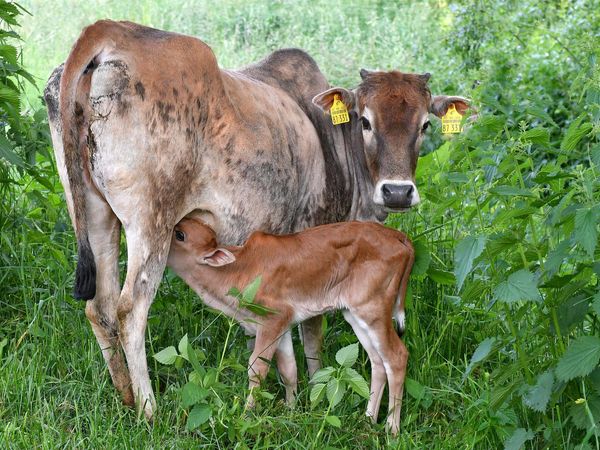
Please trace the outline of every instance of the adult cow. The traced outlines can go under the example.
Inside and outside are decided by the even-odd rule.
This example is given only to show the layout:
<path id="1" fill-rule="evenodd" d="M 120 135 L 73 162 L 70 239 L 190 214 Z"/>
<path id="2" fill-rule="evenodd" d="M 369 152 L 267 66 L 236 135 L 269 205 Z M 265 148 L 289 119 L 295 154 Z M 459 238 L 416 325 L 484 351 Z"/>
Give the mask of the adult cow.
<path id="1" fill-rule="evenodd" d="M 201 219 L 215 230 L 221 243 L 240 244 L 254 229 L 285 234 L 314 225 L 347 220 L 384 220 L 388 212 L 406 209 L 420 201 L 414 179 L 419 146 L 431 112 L 441 116 L 452 102 L 462 112 L 468 105 L 462 97 L 431 96 L 426 84 L 429 76 L 396 72 L 360 72 L 363 80 L 355 91 L 330 87 L 313 60 L 301 50 L 279 50 L 257 64 L 238 71 L 220 70 L 209 46 L 194 38 L 124 22 L 100 21 L 84 29 L 64 65 L 53 72 L 45 92 L 57 164 L 77 238 L 78 254 L 74 296 L 89 300 L 85 311 L 101 348 L 114 383 L 128 405 L 138 404 L 150 419 L 154 408 L 154 398 L 147 370 L 144 337 L 148 311 L 164 270 L 173 228 L 185 215 Z M 321 332 L 319 319 L 306 324 L 303 334 L 310 372 L 317 370 Z M 335 127 L 321 110 L 328 111 L 337 94 L 352 111 L 351 123 Z M 124 230 L 128 248 L 127 273 L 122 290 L 119 285 L 118 260 L 121 225 Z M 205 301 L 211 302 L 211 292 L 204 292 Z"/>

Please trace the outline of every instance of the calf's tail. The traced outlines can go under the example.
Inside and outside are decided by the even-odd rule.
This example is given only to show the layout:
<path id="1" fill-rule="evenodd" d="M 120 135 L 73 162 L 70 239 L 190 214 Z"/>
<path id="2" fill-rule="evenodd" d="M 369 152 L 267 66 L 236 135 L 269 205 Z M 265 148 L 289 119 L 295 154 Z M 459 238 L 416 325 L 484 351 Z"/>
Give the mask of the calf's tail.
<path id="1" fill-rule="evenodd" d="M 405 236 L 403 236 L 402 244 L 408 248 L 408 259 L 404 267 L 394 310 L 394 317 L 396 321 L 396 327 L 398 335 L 402 337 L 405 330 L 405 322 L 406 318 L 405 313 L 405 300 L 409 281 L 415 257 L 414 248 L 410 240 Z"/>

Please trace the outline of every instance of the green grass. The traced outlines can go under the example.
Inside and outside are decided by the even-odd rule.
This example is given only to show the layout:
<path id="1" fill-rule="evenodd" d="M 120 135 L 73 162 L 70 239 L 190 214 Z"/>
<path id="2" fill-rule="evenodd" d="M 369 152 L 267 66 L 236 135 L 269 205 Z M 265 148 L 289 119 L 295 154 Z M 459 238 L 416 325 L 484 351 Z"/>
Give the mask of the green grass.
<path id="1" fill-rule="evenodd" d="M 311 408 L 306 368 L 298 338 L 294 336 L 300 379 L 298 402 L 293 410 L 283 404 L 283 387 L 272 369 L 263 389 L 275 397 L 261 399 L 255 412 L 242 411 L 247 390 L 247 351 L 245 337 L 237 326 L 230 331 L 228 320 L 206 309 L 191 290 L 168 272 L 150 312 L 147 339 L 150 371 L 159 406 L 155 422 L 151 425 L 121 404 L 83 311 L 85 305 L 70 298 L 76 251 L 60 185 L 51 160 L 38 154 L 37 164 L 46 176 L 44 184 L 14 170 L 19 185 L 0 184 L 0 448 L 441 448 L 500 448 L 516 428 L 531 429 L 537 436 L 526 448 L 572 448 L 584 438 L 572 425 L 573 400 L 585 395 L 576 388 L 558 384 L 553 394 L 557 399 L 544 414 L 534 412 L 521 402 L 522 372 L 532 377 L 533 369 L 518 366 L 515 352 L 525 348 L 530 365 L 547 369 L 565 350 L 557 351 L 555 335 L 546 336 L 545 306 L 489 308 L 492 288 L 509 269 L 510 257 L 499 260 L 492 276 L 481 258 L 462 291 L 424 274 L 412 278 L 407 308 L 407 330 L 404 338 L 410 353 L 399 438 L 393 439 L 383 430 L 385 398 L 379 423 L 373 426 L 364 416 L 366 401 L 351 393 L 331 412 L 341 419 L 341 428 L 325 426 L 319 436 L 327 408 L 322 405 Z M 39 81 L 37 89 L 28 85 L 25 96 L 34 110 L 42 104 L 38 97 L 52 68 L 63 62 L 82 27 L 100 18 L 126 19 L 169 30 L 198 36 L 212 46 L 222 67 L 237 68 L 256 61 L 279 47 L 302 47 L 314 57 L 332 84 L 355 87 L 360 67 L 431 72 L 433 92 L 480 97 L 490 105 L 501 94 L 523 102 L 517 107 L 497 104 L 501 127 L 512 132 L 521 123 L 539 125 L 531 116 L 520 115 L 528 89 L 544 89 L 558 96 L 572 66 L 542 61 L 535 48 L 540 42 L 559 63 L 565 49 L 535 34 L 525 59 L 505 61 L 500 49 L 510 48 L 504 40 L 487 46 L 493 64 L 468 73 L 462 59 L 470 63 L 472 49 L 459 52 L 452 43 L 457 39 L 488 39 L 489 16 L 462 16 L 443 1 L 386 2 L 382 1 L 291 1 L 267 2 L 228 0 L 220 3 L 193 1 L 57 1 L 27 0 L 21 4 L 33 15 L 21 17 L 24 65 Z M 493 149 L 499 154 L 532 152 L 537 162 L 545 153 L 523 146 L 514 149 L 482 126 L 465 140 L 481 167 L 467 166 L 458 145 L 421 163 L 424 204 L 411 214 L 390 217 L 389 224 L 421 238 L 432 257 L 432 267 L 452 272 L 454 246 L 464 235 L 511 230 L 519 224 L 497 225 L 496 199 L 478 203 L 489 187 L 479 174 L 494 155 L 477 156 L 477 151 Z M 187 411 L 181 407 L 180 389 L 188 380 L 190 367 L 161 366 L 151 355 L 178 342 L 185 333 L 204 354 L 203 367 L 218 369 L 220 383 L 215 390 L 213 420 L 196 432 L 185 431 Z M 357 340 L 340 314 L 327 316 L 323 360 L 334 367 L 336 350 Z M 472 354 L 485 338 L 498 336 L 498 348 L 464 377 Z M 561 97 L 560 104 L 549 112 L 562 128 L 569 125 L 575 100 Z M 503 80 L 514 75 L 519 79 L 536 80 L 507 92 L 501 89 Z M 435 124 L 422 151 L 427 154 L 442 142 Z M 369 363 L 363 350 L 355 367 L 369 381 Z M 490 95 L 470 89 L 475 79 L 486 79 Z M 581 324 L 581 331 L 594 333 L 597 327 L 596 317 Z M 564 131 L 546 124 L 553 144 Z M 526 246 L 522 256 L 535 265 L 535 249 Z M 516 164 L 507 159 L 503 167 L 508 174 Z M 529 230 L 517 236 L 530 246 Z M 498 402 L 498 392 L 510 388 L 506 397 Z M 459 18 L 466 34 L 456 35 Z M 537 216 L 535 226 L 546 224 L 546 218 Z M 530 330 L 543 330 L 528 341 Z M 458 171 L 469 181 L 456 181 Z M 513 319 L 519 329 L 510 330 Z"/>

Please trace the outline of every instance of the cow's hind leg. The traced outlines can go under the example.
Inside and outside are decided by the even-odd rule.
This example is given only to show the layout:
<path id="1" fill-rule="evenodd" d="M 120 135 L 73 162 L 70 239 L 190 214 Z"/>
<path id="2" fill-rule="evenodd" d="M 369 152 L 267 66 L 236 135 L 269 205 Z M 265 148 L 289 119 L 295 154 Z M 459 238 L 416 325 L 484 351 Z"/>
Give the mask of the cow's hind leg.
<path id="1" fill-rule="evenodd" d="M 89 240 L 94 256 L 96 267 L 96 294 L 93 300 L 87 302 L 85 310 L 86 314 L 108 367 L 113 383 L 122 396 L 123 402 L 129 406 L 133 406 L 133 396 L 129 374 L 123 356 L 118 334 L 117 302 L 120 294 L 118 259 L 119 259 L 120 223 L 106 202 L 96 194 L 89 192 L 87 201 L 89 222 L 88 226 Z"/>
<path id="2" fill-rule="evenodd" d="M 292 340 L 291 333 L 289 329 L 281 338 L 277 349 L 275 355 L 277 362 L 277 367 L 285 388 L 286 396 L 286 404 L 289 406 L 293 406 L 297 389 L 297 369 Z"/>
<path id="3" fill-rule="evenodd" d="M 145 333 L 147 322 L 148 312 L 164 271 L 168 254 L 171 237 L 171 228 L 158 229 L 154 226 L 141 227 L 137 226 L 124 227 L 127 244 L 128 262 L 126 279 L 118 302 L 119 332 L 122 346 L 125 353 L 130 374 L 133 392 L 138 411 L 142 410 L 148 419 L 152 418 L 155 402 L 148 371 L 145 347 Z M 143 213 L 139 213 L 138 218 L 144 217 Z"/>
<path id="4" fill-rule="evenodd" d="M 312 377 L 321 367 L 321 361 L 320 359 L 323 333 L 322 330 L 323 320 L 321 315 L 306 319 L 300 326 L 301 336 L 308 367 L 309 376 Z"/>

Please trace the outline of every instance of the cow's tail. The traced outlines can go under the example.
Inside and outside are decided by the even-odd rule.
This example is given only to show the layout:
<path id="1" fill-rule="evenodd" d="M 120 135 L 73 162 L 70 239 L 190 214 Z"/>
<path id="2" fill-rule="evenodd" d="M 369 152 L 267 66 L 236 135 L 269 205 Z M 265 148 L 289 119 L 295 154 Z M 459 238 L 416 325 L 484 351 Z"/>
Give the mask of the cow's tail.
<path id="1" fill-rule="evenodd" d="M 75 298 L 85 300 L 92 299 L 96 292 L 96 267 L 93 252 L 89 241 L 86 206 L 86 185 L 84 172 L 87 168 L 87 162 L 84 157 L 85 147 L 83 137 L 87 126 L 85 110 L 89 97 L 89 83 L 86 92 L 80 92 L 79 87 L 84 76 L 97 65 L 99 56 L 111 44 L 110 33 L 117 23 L 108 21 L 100 21 L 84 29 L 73 47 L 65 64 L 60 84 L 60 120 L 62 127 L 63 148 L 68 179 L 72 194 L 74 209 L 74 226 L 77 239 L 78 251 L 78 257 L 73 294 Z"/>
<path id="2" fill-rule="evenodd" d="M 410 240 L 404 235 L 401 242 L 408 250 L 409 257 L 403 269 L 398 294 L 397 296 L 393 314 L 396 321 L 396 327 L 398 335 L 402 337 L 405 330 L 405 322 L 406 318 L 405 313 L 405 300 L 409 281 L 415 257 L 414 248 Z"/>

